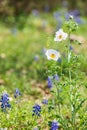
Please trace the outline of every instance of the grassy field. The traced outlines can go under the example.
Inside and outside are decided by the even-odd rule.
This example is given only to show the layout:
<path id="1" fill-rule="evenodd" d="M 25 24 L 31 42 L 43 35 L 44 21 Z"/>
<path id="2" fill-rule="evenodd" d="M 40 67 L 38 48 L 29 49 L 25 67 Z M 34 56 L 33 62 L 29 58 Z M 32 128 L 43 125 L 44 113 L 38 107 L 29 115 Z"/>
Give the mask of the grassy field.
<path id="1" fill-rule="evenodd" d="M 16 26 L 14 23 L 14 26 L 8 24 L 4 25 L 1 21 L 0 26 L 0 80 L 2 88 L 4 88 L 10 91 L 13 91 L 14 88 L 17 87 L 21 89 L 21 91 L 26 92 L 26 88 L 28 92 L 29 91 L 31 91 L 29 89 L 33 87 L 30 87 L 30 82 L 33 80 L 40 82 L 43 82 L 44 79 L 46 79 L 45 68 L 43 64 L 43 59 L 44 61 L 44 65 L 46 61 L 44 58 L 44 52 L 45 48 L 50 48 L 52 45 L 51 37 L 53 37 L 55 31 L 57 26 L 57 23 L 53 16 L 49 14 L 49 15 L 44 14 L 38 17 L 35 17 L 31 15 L 27 18 L 25 23 L 23 29 L 21 29 L 19 28 L 21 23 L 16 23 Z M 76 45 L 74 45 L 74 50 L 78 53 L 79 53 L 83 56 L 81 68 L 82 70 L 83 71 L 87 73 L 87 66 L 86 68 L 87 62 L 86 63 L 87 57 L 87 53 L 86 51 L 87 45 L 86 39 L 87 40 L 86 34 L 87 36 L 87 31 L 86 24 L 82 24 L 84 25 L 79 25 L 79 29 L 76 36 L 77 36 L 77 39 L 80 39 L 85 42 L 81 44 L 83 45 L 81 46 L 80 47 L 79 45 L 78 50 Z"/>
<path id="2" fill-rule="evenodd" d="M 44 55 L 44 52 L 45 48 L 51 48 L 52 44 L 53 44 L 51 39 L 52 39 L 56 30 L 57 24 L 57 23 L 52 14 L 41 14 L 40 16 L 36 17 L 32 15 L 30 15 L 27 19 L 23 18 L 24 22 L 24 26 L 25 27 L 21 28 L 21 22 L 12 24 L 13 25 L 7 24 L 3 24 L 5 23 L 0 22 L 0 94 L 5 91 L 10 94 L 13 99 L 15 89 L 17 88 L 21 91 L 22 95 L 22 98 L 23 102 L 18 106 L 20 111 L 16 117 L 17 113 L 16 106 L 11 112 L 10 117 L 7 116 L 6 119 L 1 112 L 2 116 L 2 118 L 0 121 L 0 127 L 5 127 L 9 128 L 9 130 L 19 130 L 18 127 L 19 125 L 22 130 L 24 126 L 24 130 L 26 129 L 31 130 L 30 128 L 26 128 L 26 123 L 22 121 L 26 121 L 28 124 L 27 120 L 28 116 L 32 116 L 30 115 L 26 115 L 30 108 L 31 110 L 31 105 L 34 104 L 35 100 L 39 102 L 38 100 L 41 96 L 41 101 L 45 96 L 49 97 L 50 96 L 49 91 L 47 87 L 47 83 L 46 78 L 47 80 L 46 69 L 46 59 Z M 87 19 L 85 24 L 79 25 L 79 28 L 77 33 L 76 36 L 77 39 L 82 39 L 83 42 L 81 46 L 73 45 L 75 53 L 81 54 L 81 69 L 83 73 L 84 71 L 84 81 L 86 81 L 87 79 L 87 29 L 86 25 L 87 23 Z M 85 96 L 87 91 L 84 87 L 83 92 Z M 8 123 L 5 125 L 7 118 L 10 122 L 10 124 Z M 16 125 L 16 126 L 12 128 L 12 127 L 9 126 L 14 126 L 14 121 Z M 60 46 L 59 44 L 59 48 L 62 48 L 61 44 Z M 14 105 L 14 101 L 12 105 L 13 107 Z M 46 130 L 43 125 L 43 130 L 45 129 Z M 29 102 L 30 106 L 28 104 Z M 87 88 L 87 83 L 86 86 Z M 32 100 L 33 102 L 30 101 Z M 21 107 L 22 104 L 22 109 Z"/>

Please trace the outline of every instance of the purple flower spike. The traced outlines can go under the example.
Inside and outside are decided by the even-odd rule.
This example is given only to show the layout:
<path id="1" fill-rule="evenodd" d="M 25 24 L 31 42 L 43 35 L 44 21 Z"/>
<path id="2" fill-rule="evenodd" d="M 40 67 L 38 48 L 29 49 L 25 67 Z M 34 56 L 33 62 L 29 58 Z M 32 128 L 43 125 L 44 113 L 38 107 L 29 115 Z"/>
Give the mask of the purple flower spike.
<path id="1" fill-rule="evenodd" d="M 59 123 L 55 120 L 54 120 L 51 125 L 51 129 L 49 130 L 58 130 L 59 126 Z"/>
<path id="2" fill-rule="evenodd" d="M 35 55 L 34 60 L 37 61 L 39 60 L 39 56 L 37 55 Z"/>
<path id="3" fill-rule="evenodd" d="M 36 126 L 33 130 L 39 130 Z"/>
<path id="4" fill-rule="evenodd" d="M 17 90 L 16 88 L 14 96 L 16 98 L 20 96 L 21 96 L 21 94 L 18 88 Z"/>
<path id="5" fill-rule="evenodd" d="M 48 104 L 48 100 L 46 99 L 45 98 L 42 102 L 42 104 L 48 105 L 46 104 Z"/>
<path id="6" fill-rule="evenodd" d="M 48 87 L 49 88 L 51 89 L 53 85 L 52 81 L 50 76 L 49 75 L 47 79 Z"/>
<path id="7" fill-rule="evenodd" d="M 3 111 L 6 111 L 6 108 L 10 108 L 11 106 L 9 103 L 9 95 L 6 93 L 4 93 L 1 97 L 0 101 L 1 103 L 1 107 Z"/>
<path id="8" fill-rule="evenodd" d="M 59 79 L 59 77 L 56 73 L 53 77 L 54 79 L 58 81 Z"/>
<path id="9" fill-rule="evenodd" d="M 41 106 L 39 105 L 34 105 L 33 108 L 33 112 L 32 116 L 36 115 L 39 116 L 40 116 L 41 110 Z"/>
<path id="10" fill-rule="evenodd" d="M 73 50 L 73 48 L 74 47 L 70 46 L 70 50 Z"/>

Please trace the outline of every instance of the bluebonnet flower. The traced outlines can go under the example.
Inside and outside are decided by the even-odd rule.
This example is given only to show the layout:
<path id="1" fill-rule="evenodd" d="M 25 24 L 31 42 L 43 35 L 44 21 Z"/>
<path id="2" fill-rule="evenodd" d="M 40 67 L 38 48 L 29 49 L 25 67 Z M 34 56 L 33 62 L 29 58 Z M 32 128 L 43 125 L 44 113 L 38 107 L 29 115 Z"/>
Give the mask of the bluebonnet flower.
<path id="1" fill-rule="evenodd" d="M 54 120 L 51 125 L 51 129 L 49 130 L 58 130 L 59 126 L 58 122 L 55 120 Z"/>
<path id="2" fill-rule="evenodd" d="M 45 12 L 49 12 L 50 10 L 50 6 L 48 5 L 46 5 L 44 9 Z"/>
<path id="3" fill-rule="evenodd" d="M 47 105 L 48 104 L 48 100 L 47 99 L 43 99 L 42 104 L 46 104 Z"/>
<path id="4" fill-rule="evenodd" d="M 59 10 L 57 13 L 57 11 L 53 13 L 54 18 L 58 21 L 61 15 L 61 12 Z"/>
<path id="5" fill-rule="evenodd" d="M 42 51 L 44 54 L 46 52 L 46 48 L 43 48 Z"/>
<path id="6" fill-rule="evenodd" d="M 49 75 L 47 79 L 48 87 L 49 88 L 51 89 L 53 85 L 52 81 L 50 76 Z"/>
<path id="7" fill-rule="evenodd" d="M 9 95 L 6 93 L 4 93 L 1 97 L 0 101 L 1 103 L 1 109 L 2 107 L 3 111 L 6 111 L 6 108 L 10 108 L 11 106 L 9 103 Z"/>
<path id="8" fill-rule="evenodd" d="M 77 17 L 75 17 L 75 21 L 80 24 L 84 24 L 86 22 L 79 16 Z"/>
<path id="9" fill-rule="evenodd" d="M 71 46 L 68 48 L 71 50 L 73 50 L 73 47 Z"/>
<path id="10" fill-rule="evenodd" d="M 36 126 L 33 130 L 39 130 Z"/>
<path id="11" fill-rule="evenodd" d="M 68 2 L 65 0 L 62 1 L 62 5 L 65 9 L 68 5 Z"/>
<path id="12" fill-rule="evenodd" d="M 54 14 L 54 17 L 58 23 L 57 28 L 57 30 L 61 28 L 63 22 L 63 18 L 60 16 L 62 16 L 62 12 L 60 11 L 58 12 L 54 12 L 53 16 Z"/>
<path id="13" fill-rule="evenodd" d="M 80 24 L 84 24 L 86 22 L 80 17 L 80 13 L 79 10 L 74 10 L 72 11 L 66 12 L 65 17 L 67 21 L 68 19 L 69 21 L 70 15 L 73 16 L 75 21 Z"/>
<path id="14" fill-rule="evenodd" d="M 51 89 L 53 85 L 52 79 L 53 80 L 59 81 L 57 80 L 59 80 L 59 76 L 56 74 L 52 75 L 54 76 L 48 76 L 47 81 L 48 85 L 48 89 L 49 87 Z"/>
<path id="15" fill-rule="evenodd" d="M 39 60 L 39 56 L 37 55 L 35 55 L 34 60 L 37 61 Z"/>
<path id="16" fill-rule="evenodd" d="M 36 104 L 36 105 L 33 106 L 33 115 L 32 113 L 33 117 L 35 115 L 40 116 L 41 110 L 41 106 Z"/>
<path id="17" fill-rule="evenodd" d="M 53 77 L 53 79 L 58 80 L 59 80 L 59 77 L 56 73 Z"/>
<path id="18" fill-rule="evenodd" d="M 38 15 L 39 17 L 39 11 L 37 9 L 33 9 L 32 12 L 33 16 L 37 17 Z"/>
<path id="19" fill-rule="evenodd" d="M 16 98 L 20 96 L 21 96 L 21 94 L 18 88 L 17 90 L 16 88 L 14 96 Z"/>
<path id="20" fill-rule="evenodd" d="M 80 14 L 79 10 L 73 10 L 68 13 L 74 16 L 80 16 Z"/>

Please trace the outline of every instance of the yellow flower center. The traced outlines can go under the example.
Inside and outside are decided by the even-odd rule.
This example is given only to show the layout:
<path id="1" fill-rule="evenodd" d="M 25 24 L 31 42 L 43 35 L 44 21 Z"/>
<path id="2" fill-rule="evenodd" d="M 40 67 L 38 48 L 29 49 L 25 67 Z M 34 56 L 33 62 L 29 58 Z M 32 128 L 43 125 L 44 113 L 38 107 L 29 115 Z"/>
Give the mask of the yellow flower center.
<path id="1" fill-rule="evenodd" d="M 58 38 L 61 39 L 62 37 L 62 35 L 59 35 Z"/>
<path id="2" fill-rule="evenodd" d="M 55 58 L 56 57 L 55 54 L 51 54 L 50 56 L 51 58 Z"/>

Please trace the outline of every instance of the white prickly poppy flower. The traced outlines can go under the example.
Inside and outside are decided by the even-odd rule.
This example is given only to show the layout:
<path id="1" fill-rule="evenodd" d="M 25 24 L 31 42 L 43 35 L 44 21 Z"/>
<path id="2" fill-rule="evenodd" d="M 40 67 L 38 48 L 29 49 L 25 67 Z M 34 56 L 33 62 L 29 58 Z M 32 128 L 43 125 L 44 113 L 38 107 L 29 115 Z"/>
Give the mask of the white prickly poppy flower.
<path id="1" fill-rule="evenodd" d="M 48 49 L 45 54 L 46 55 L 48 60 L 53 60 L 57 61 L 60 56 L 60 53 L 57 51 L 53 49 Z"/>
<path id="2" fill-rule="evenodd" d="M 55 36 L 54 41 L 59 41 L 66 40 L 66 39 L 68 36 L 68 34 L 64 32 L 63 33 L 63 29 L 59 29 L 59 31 L 57 31 Z"/>

